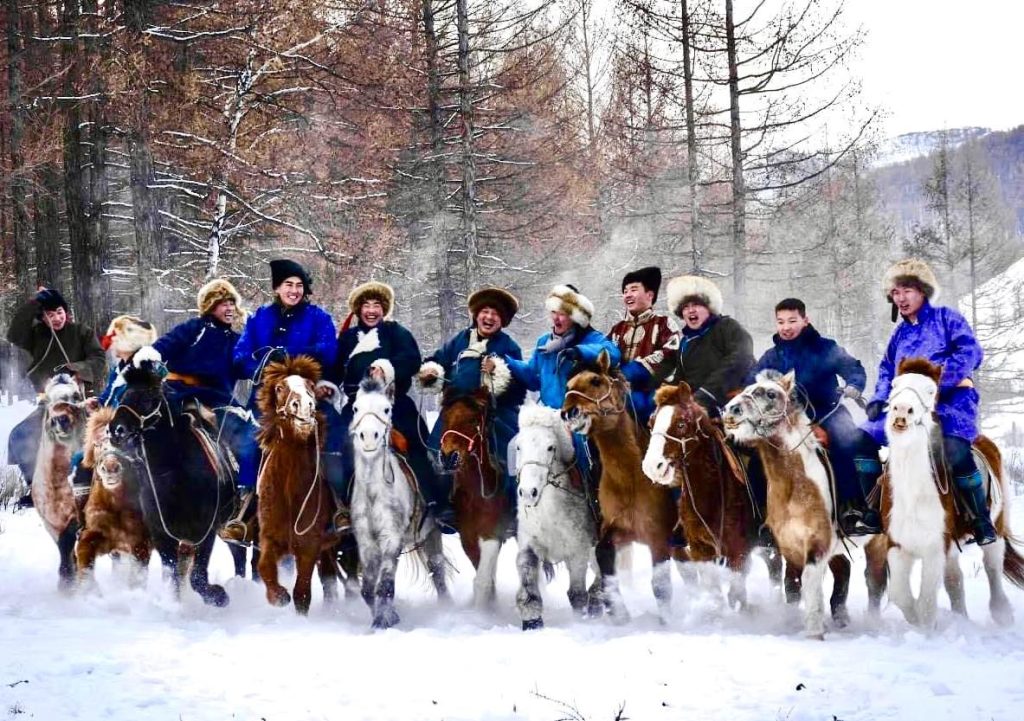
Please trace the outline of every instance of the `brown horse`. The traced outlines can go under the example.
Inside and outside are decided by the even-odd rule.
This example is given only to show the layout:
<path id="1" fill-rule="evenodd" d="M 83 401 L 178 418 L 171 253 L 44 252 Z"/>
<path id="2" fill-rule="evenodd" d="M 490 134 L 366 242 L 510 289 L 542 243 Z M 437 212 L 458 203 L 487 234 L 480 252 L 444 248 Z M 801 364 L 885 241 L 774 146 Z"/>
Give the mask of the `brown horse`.
<path id="1" fill-rule="evenodd" d="M 682 486 L 678 507 L 678 516 L 688 542 L 688 553 L 691 560 L 703 562 L 723 560 L 733 573 L 728 594 L 729 604 L 746 605 L 745 579 L 750 554 L 755 549 L 757 536 L 753 501 L 740 465 L 718 427 L 714 425 L 705 410 L 693 398 L 690 387 L 684 382 L 676 386 L 662 386 L 655 395 L 657 409 L 650 422 L 652 433 L 643 466 L 645 473 L 653 482 L 667 486 Z"/>
<path id="2" fill-rule="evenodd" d="M 260 413 L 260 429 L 257 438 L 264 455 L 257 482 L 260 550 L 259 574 L 265 584 L 268 603 L 285 606 L 292 598 L 278 580 L 278 561 L 282 555 L 293 554 L 296 562 L 296 582 L 293 591 L 296 611 L 305 615 L 310 607 L 312 573 L 317 563 L 326 601 L 336 598 L 337 567 L 332 551 L 338 540 L 325 532 L 334 511 L 334 500 L 320 466 L 321 440 L 324 436 L 324 418 L 316 409 L 315 386 L 320 378 L 320 366 L 312 357 L 300 355 L 278 363 L 269 363 L 264 370 L 257 400 Z"/>
<path id="3" fill-rule="evenodd" d="M 587 434 L 597 445 L 601 465 L 598 498 L 602 521 L 596 555 L 602 578 L 602 597 L 611 617 L 618 622 L 628 620 L 628 613 L 623 602 L 615 573 L 615 546 L 635 541 L 649 546 L 654 566 L 652 586 L 662 620 L 666 620 L 670 610 L 672 591 L 669 562 L 671 558 L 670 537 L 678 515 L 668 487 L 651 483 L 644 475 L 642 463 L 647 438 L 626 410 L 629 387 L 621 373 L 611 370 L 608 354 L 602 351 L 594 367 L 583 370 L 570 380 L 563 404 L 562 416 L 573 431 Z"/>
<path id="4" fill-rule="evenodd" d="M 60 589 L 69 589 L 73 584 L 75 573 L 74 542 L 81 523 L 81 518 L 70 479 L 72 456 L 81 449 L 84 437 L 85 413 L 81 391 L 73 377 L 67 374 L 59 374 L 49 381 L 44 390 L 45 402 L 42 435 L 37 455 L 31 493 L 33 503 L 43 522 L 44 527 L 57 544 L 60 555 L 59 584 Z"/>
<path id="5" fill-rule="evenodd" d="M 84 510 L 84 526 L 76 547 L 79 583 L 87 586 L 93 584 L 95 559 L 98 555 L 119 552 L 131 555 L 138 564 L 132 575 L 132 584 L 141 585 L 153 548 L 151 538 L 145 523 L 139 499 L 134 467 L 121 458 L 109 442 L 108 427 L 116 414 L 113 408 L 101 408 L 90 415 L 87 422 L 85 449 L 81 466 L 93 470 L 93 480 Z"/>
<path id="6" fill-rule="evenodd" d="M 442 398 L 440 415 L 437 422 L 441 424 L 440 452 L 441 464 L 446 471 L 453 473 L 452 499 L 462 547 L 476 570 L 474 582 L 474 603 L 479 607 L 491 604 L 496 596 L 495 581 L 498 555 L 511 519 L 511 509 L 505 489 L 504 474 L 490 448 L 490 392 L 484 387 L 471 394 L 461 394 L 451 389 L 446 390 Z"/>

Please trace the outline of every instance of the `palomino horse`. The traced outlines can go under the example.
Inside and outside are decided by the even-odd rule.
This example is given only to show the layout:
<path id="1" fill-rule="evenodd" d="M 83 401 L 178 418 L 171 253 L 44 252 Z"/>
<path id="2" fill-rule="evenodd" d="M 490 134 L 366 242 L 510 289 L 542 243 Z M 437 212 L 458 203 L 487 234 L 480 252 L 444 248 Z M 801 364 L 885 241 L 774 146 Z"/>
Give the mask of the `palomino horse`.
<path id="1" fill-rule="evenodd" d="M 220 449 L 200 421 L 190 414 L 174 414 L 162 393 L 162 376 L 158 369 L 160 357 L 154 349 L 148 347 L 138 350 L 125 374 L 127 387 L 109 427 L 112 445 L 132 464 L 138 480 L 140 504 L 146 525 L 165 570 L 172 576 L 175 592 L 179 594 L 186 578 L 206 604 L 225 606 L 229 599 L 223 587 L 209 582 L 208 565 L 215 538 L 215 529 L 224 523 L 231 512 L 235 485 L 234 469 L 222 457 Z"/>
<path id="2" fill-rule="evenodd" d="M 592 598 L 597 601 L 600 589 L 600 573 L 588 593 L 585 576 L 598 535 L 595 514 L 581 484 L 575 484 L 570 474 L 575 456 L 572 439 L 557 411 L 537 404 L 527 404 L 521 407 L 515 450 L 515 467 L 518 489 L 518 547 L 517 564 L 520 580 L 517 602 L 524 630 L 543 628 L 543 605 L 539 584 L 540 564 L 566 563 L 569 573 L 568 599 L 574 612 L 582 616 Z"/>
<path id="3" fill-rule="evenodd" d="M 756 546 L 757 535 L 753 503 L 742 469 L 719 428 L 714 425 L 701 405 L 694 400 L 690 387 L 685 382 L 677 386 L 664 386 L 655 393 L 657 409 L 651 420 L 651 439 L 643 463 L 644 472 L 653 482 L 668 486 L 681 486 L 682 492 L 678 507 L 679 519 L 688 542 L 688 553 L 691 560 L 701 562 L 723 560 L 733 573 L 730 581 L 728 600 L 731 605 L 744 606 L 746 602 L 745 578 L 750 554 Z"/>
<path id="4" fill-rule="evenodd" d="M 362 382 L 353 403 L 353 416 L 349 429 L 353 444 L 354 468 L 351 508 L 352 522 L 363 566 L 362 597 L 373 612 L 373 628 L 390 628 L 401 620 L 394 607 L 395 575 L 399 557 L 406 548 L 415 547 L 415 557 L 426 565 L 439 598 L 448 601 L 446 573 L 447 562 L 443 553 L 441 533 L 430 518 L 423 518 L 422 504 L 413 473 L 408 464 L 395 453 L 391 446 L 393 395 L 393 386 L 368 376 Z"/>
<path id="5" fill-rule="evenodd" d="M 57 544 L 60 556 L 59 585 L 61 589 L 70 589 L 75 577 L 74 543 L 80 526 L 80 516 L 70 478 L 72 456 L 81 449 L 84 437 L 85 413 L 80 388 L 71 375 L 62 373 L 53 377 L 46 385 L 44 391 L 45 407 L 41 440 L 38 450 L 31 492 L 33 503 L 42 520 L 44 527 Z"/>
<path id="6" fill-rule="evenodd" d="M 464 551 L 476 570 L 474 581 L 474 604 L 479 607 L 492 604 L 496 596 L 495 579 L 499 552 L 511 519 L 511 510 L 505 488 L 504 473 L 492 452 L 490 441 L 489 415 L 491 395 L 485 387 L 471 394 L 460 394 L 450 389 L 443 394 L 438 422 L 443 430 L 440 439 L 440 462 L 445 471 L 453 473 L 453 502 L 460 539 Z"/>
<path id="7" fill-rule="evenodd" d="M 754 447 L 762 460 L 767 481 L 767 523 L 787 564 L 787 576 L 800 572 L 800 594 L 804 605 L 805 631 L 809 637 L 824 638 L 824 612 L 823 583 L 826 566 L 833 571 L 834 585 L 830 603 L 833 621 L 841 627 L 850 621 L 846 605 L 850 574 L 850 560 L 842 555 L 845 548 L 837 532 L 830 472 L 808 417 L 800 401 L 793 371 L 784 375 L 768 369 L 758 374 L 756 381 L 728 403 L 722 413 L 725 430 L 736 442 Z M 869 599 L 872 609 L 877 609 L 884 584 L 884 555 L 879 544 L 867 544 Z"/>
<path id="8" fill-rule="evenodd" d="M 611 370 L 608 354 L 602 351 L 594 368 L 581 371 L 569 381 L 561 415 L 574 431 L 588 435 L 597 444 L 602 468 L 598 493 L 602 522 L 596 554 L 602 578 L 603 601 L 614 621 L 626 621 L 628 616 L 615 573 L 615 545 L 636 541 L 649 546 L 653 563 L 652 586 L 662 620 L 666 620 L 670 610 L 672 591 L 670 571 L 670 536 L 676 521 L 676 510 L 667 487 L 651 483 L 644 475 L 642 467 L 643 446 L 634 421 L 625 408 L 630 390 L 620 372 Z"/>
<path id="9" fill-rule="evenodd" d="M 296 612 L 307 614 L 311 601 L 311 583 L 313 571 L 317 564 L 326 602 L 334 600 L 337 594 L 337 568 L 332 551 L 338 540 L 325 532 L 335 508 L 332 494 L 320 467 L 321 440 L 324 436 L 323 418 L 316 411 L 315 387 L 321 373 L 319 363 L 309 356 L 299 355 L 278 363 L 270 363 L 265 367 L 257 397 L 261 426 L 257 438 L 264 455 L 257 482 L 260 555 L 257 569 L 265 585 L 268 602 L 278 606 L 287 605 L 293 596 Z M 296 564 L 296 580 L 292 596 L 278 581 L 278 562 L 281 556 L 293 554 Z"/>
<path id="10" fill-rule="evenodd" d="M 120 456 L 110 443 L 108 428 L 115 415 L 115 409 L 104 407 L 89 415 L 86 428 L 86 441 L 82 467 L 93 470 L 93 480 L 84 510 L 84 527 L 79 537 L 76 549 L 79 583 L 85 587 L 93 586 L 95 558 L 100 554 L 123 553 L 132 557 L 136 563 L 130 578 L 133 585 L 142 585 L 152 550 L 152 543 L 140 508 L 138 480 L 134 467 Z"/>
<path id="11" fill-rule="evenodd" d="M 909 622 L 931 629 L 935 626 L 939 580 L 943 575 L 954 612 L 966 615 L 959 543 L 972 536 L 970 524 L 956 509 L 955 486 L 943 460 L 942 444 L 934 414 L 941 368 L 923 359 L 907 359 L 901 362 L 890 392 L 885 430 L 889 445 L 888 465 L 881 481 L 881 506 L 888 539 L 889 596 Z M 982 547 L 983 562 L 990 586 L 990 610 L 995 621 L 1002 625 L 1013 624 L 1013 612 L 1002 585 L 1002 575 L 1019 587 L 1024 587 L 1024 558 L 1012 544 L 1008 505 L 1011 498 L 997 446 L 983 435 L 974 442 L 975 455 L 990 487 L 989 504 L 999 540 Z M 910 584 L 910 571 L 918 558 L 922 563 L 919 595 L 915 602 Z"/>

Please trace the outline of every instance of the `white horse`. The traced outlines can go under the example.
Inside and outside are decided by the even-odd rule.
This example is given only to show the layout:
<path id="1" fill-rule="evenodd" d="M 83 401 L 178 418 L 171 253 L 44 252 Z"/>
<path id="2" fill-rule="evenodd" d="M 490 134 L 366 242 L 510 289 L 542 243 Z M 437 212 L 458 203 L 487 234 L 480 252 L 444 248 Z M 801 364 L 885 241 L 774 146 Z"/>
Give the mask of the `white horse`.
<path id="1" fill-rule="evenodd" d="M 421 521 L 423 510 L 412 470 L 391 448 L 393 386 L 369 376 L 362 381 L 353 405 L 353 418 L 349 427 L 354 453 L 354 471 L 351 508 L 352 522 L 363 567 L 362 596 L 373 612 L 373 628 L 390 628 L 400 621 L 394 606 L 395 574 L 399 557 L 406 548 L 416 547 L 416 557 L 426 564 L 439 599 L 448 600 L 445 574 L 447 563 L 443 553 L 441 533 L 429 517 Z"/>
<path id="2" fill-rule="evenodd" d="M 539 572 L 541 564 L 567 563 L 570 579 L 568 597 L 575 614 L 582 615 L 593 597 L 598 613 L 601 607 L 597 592 L 589 593 L 586 586 L 586 575 L 596 541 L 596 522 L 583 488 L 574 488 L 569 473 L 574 457 L 572 439 L 557 411 L 534 403 L 521 407 L 519 418 L 520 429 L 515 446 L 515 467 L 518 489 L 518 547 L 517 564 L 520 580 L 517 602 L 524 631 L 543 627 Z M 600 576 L 591 590 L 600 588 Z"/>
<path id="3" fill-rule="evenodd" d="M 959 564 L 959 543 L 971 536 L 969 524 L 957 513 L 954 505 L 952 479 L 941 461 L 942 447 L 934 414 L 938 388 L 935 380 L 942 371 L 938 366 L 924 366 L 920 359 L 903 363 L 891 389 L 885 428 L 889 447 L 887 470 L 882 482 L 882 509 L 889 541 L 888 559 L 890 598 L 910 622 L 931 630 L 935 626 L 939 583 L 943 578 L 953 611 L 966 616 L 962 571 Z M 990 610 L 995 621 L 1001 625 L 1013 624 L 1013 611 L 1003 588 L 1003 574 L 1018 586 L 1024 585 L 1024 559 L 1010 543 L 1008 503 L 1010 498 L 998 450 L 992 442 L 982 436 L 975 443 L 975 457 L 992 489 L 990 513 L 995 522 L 999 540 L 982 547 L 983 562 L 990 586 Z M 911 571 L 917 560 L 921 560 L 921 579 L 918 597 L 914 598 L 910 583 Z"/>

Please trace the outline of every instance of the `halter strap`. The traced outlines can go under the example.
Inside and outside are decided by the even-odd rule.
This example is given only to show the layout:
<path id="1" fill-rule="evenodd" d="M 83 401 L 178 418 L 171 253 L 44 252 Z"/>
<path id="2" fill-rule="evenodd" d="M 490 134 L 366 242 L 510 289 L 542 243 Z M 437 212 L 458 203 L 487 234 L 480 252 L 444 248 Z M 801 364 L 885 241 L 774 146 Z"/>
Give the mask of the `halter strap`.
<path id="1" fill-rule="evenodd" d="M 613 386 L 623 383 L 620 378 L 609 379 L 609 388 L 601 397 L 596 399 L 580 391 L 573 389 L 567 390 L 565 394 L 566 398 L 573 395 L 578 396 L 594 404 L 597 408 L 597 414 L 602 416 L 615 415 L 622 413 L 625 409 L 625 400 L 620 407 L 614 405 L 610 408 L 601 406 L 603 402 L 611 397 Z"/>

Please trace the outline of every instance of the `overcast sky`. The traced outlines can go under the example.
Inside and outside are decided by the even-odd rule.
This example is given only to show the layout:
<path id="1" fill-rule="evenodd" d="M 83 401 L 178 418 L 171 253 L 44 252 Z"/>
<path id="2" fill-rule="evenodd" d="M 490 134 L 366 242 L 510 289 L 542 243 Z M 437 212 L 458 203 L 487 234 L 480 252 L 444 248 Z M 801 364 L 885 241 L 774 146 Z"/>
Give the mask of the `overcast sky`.
<path id="1" fill-rule="evenodd" d="M 869 32 L 859 65 L 862 70 L 866 100 L 889 109 L 886 135 L 973 125 L 1002 129 L 1024 124 L 1024 92 L 1021 75 L 1024 68 L 1024 3 L 1019 0 L 846 0 L 849 26 L 862 25 Z"/>

